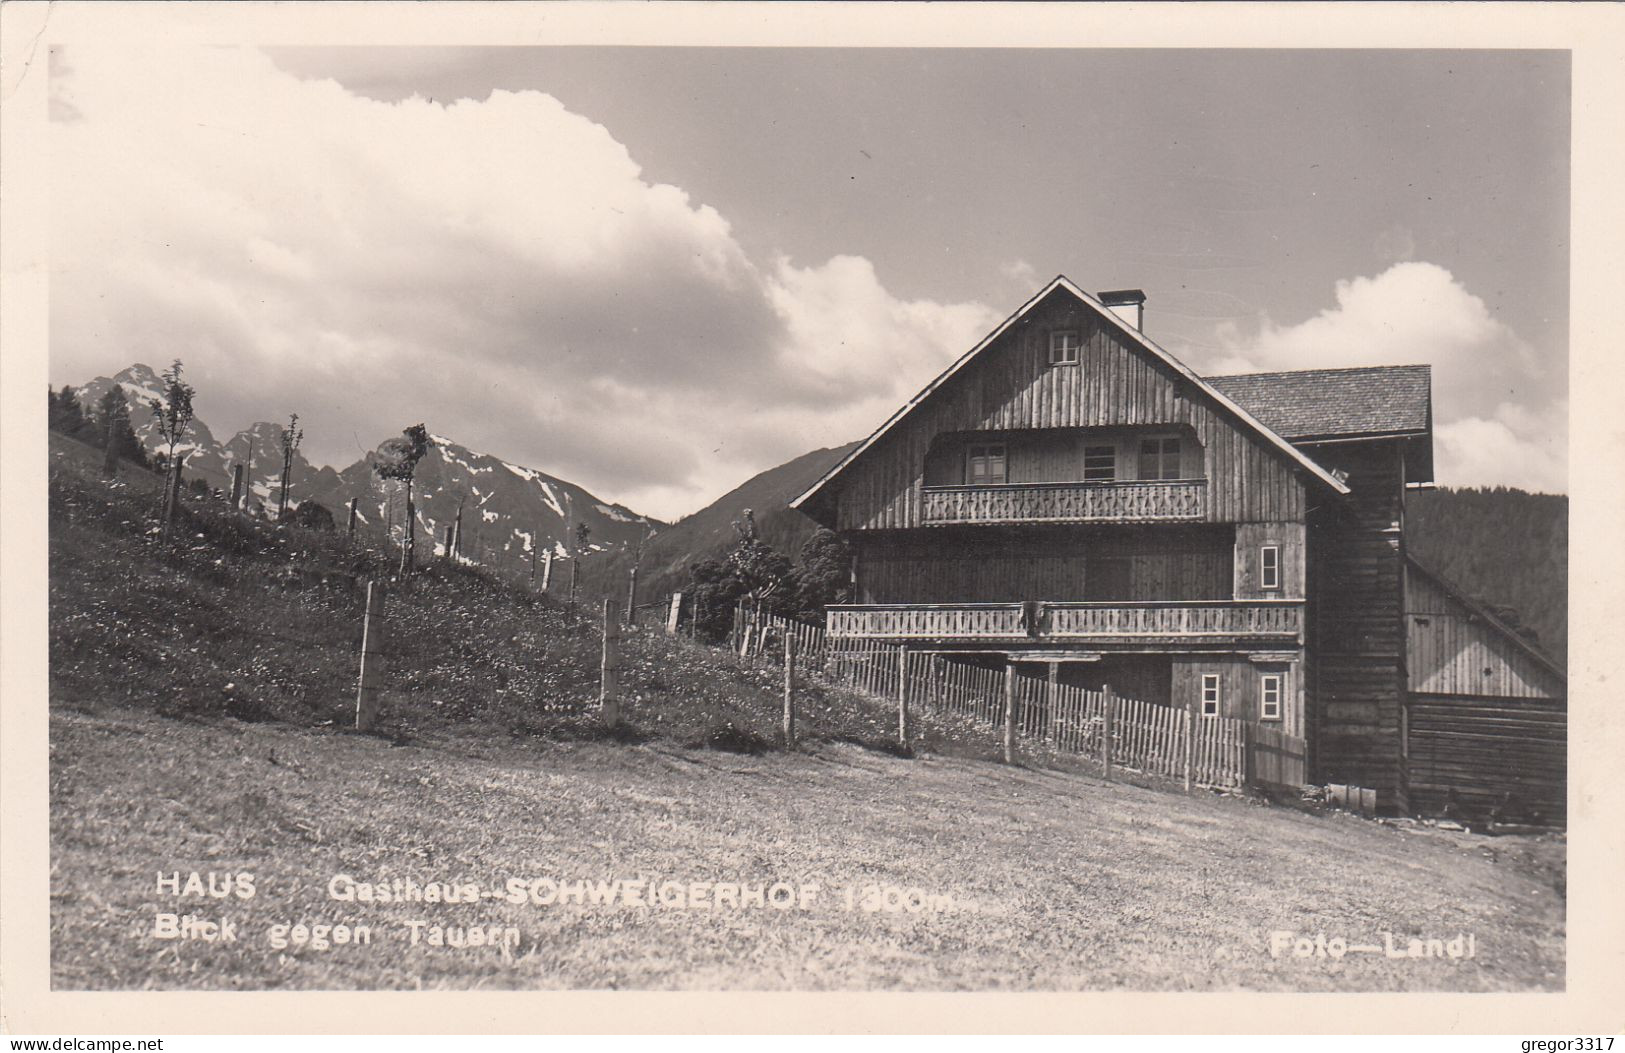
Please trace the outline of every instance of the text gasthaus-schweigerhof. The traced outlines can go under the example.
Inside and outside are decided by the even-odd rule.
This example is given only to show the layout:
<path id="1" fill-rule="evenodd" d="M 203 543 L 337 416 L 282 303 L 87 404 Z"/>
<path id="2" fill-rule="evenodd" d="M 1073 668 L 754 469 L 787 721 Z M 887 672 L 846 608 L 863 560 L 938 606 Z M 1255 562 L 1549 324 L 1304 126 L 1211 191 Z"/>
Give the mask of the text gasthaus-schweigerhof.
<path id="1" fill-rule="evenodd" d="M 506 955 L 520 945 L 523 935 L 511 916 L 513 909 L 747 911 L 786 915 L 844 911 L 904 915 L 974 910 L 974 905 L 947 894 L 880 883 L 859 885 L 719 876 L 715 879 L 603 878 L 548 876 L 504 877 L 492 882 L 335 874 L 326 881 L 323 908 L 265 918 L 265 902 L 279 900 L 277 884 L 249 872 L 159 870 L 151 889 L 162 904 L 140 935 L 169 944 L 259 946 L 280 953 L 322 952 L 396 942 L 427 949 L 496 949 Z M 510 915 L 499 922 L 488 916 L 501 909 Z"/>
<path id="2" fill-rule="evenodd" d="M 362 879 L 343 873 L 332 876 L 327 887 L 331 901 L 367 904 L 466 904 L 496 902 L 516 906 L 551 907 L 576 906 L 692 910 L 751 910 L 812 911 L 825 908 L 876 913 L 938 913 L 965 908 L 950 895 L 888 884 L 838 885 L 813 882 L 736 879 L 704 880 L 669 880 L 645 878 L 594 878 L 551 876 L 507 877 L 487 886 L 473 881 L 419 881 L 410 878 Z"/>

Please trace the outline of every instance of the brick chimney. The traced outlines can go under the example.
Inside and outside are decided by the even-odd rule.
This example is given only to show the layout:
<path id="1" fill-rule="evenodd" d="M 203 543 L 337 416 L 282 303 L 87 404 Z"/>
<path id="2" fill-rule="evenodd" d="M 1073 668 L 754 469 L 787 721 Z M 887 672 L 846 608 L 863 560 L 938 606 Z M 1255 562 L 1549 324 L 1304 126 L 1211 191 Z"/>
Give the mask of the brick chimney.
<path id="1" fill-rule="evenodd" d="M 1100 292 L 1097 298 L 1116 315 L 1133 326 L 1136 331 L 1143 331 L 1144 307 L 1146 299 L 1145 293 L 1138 289 L 1129 289 Z"/>

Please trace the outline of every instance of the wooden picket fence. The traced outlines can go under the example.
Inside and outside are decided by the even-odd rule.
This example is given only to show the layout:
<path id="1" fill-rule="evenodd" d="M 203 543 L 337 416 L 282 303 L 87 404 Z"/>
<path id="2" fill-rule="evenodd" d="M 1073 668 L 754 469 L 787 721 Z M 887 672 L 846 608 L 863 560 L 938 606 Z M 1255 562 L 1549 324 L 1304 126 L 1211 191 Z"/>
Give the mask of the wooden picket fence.
<path id="1" fill-rule="evenodd" d="M 1231 718 L 1195 716 L 1188 710 L 1052 682 L 1016 672 L 1012 684 L 1016 733 L 1024 740 L 1128 770 L 1191 782 L 1195 785 L 1232 788 L 1253 784 L 1297 788 L 1304 780 L 1304 741 L 1274 729 Z M 887 701 L 903 698 L 923 708 L 963 716 L 999 731 L 1005 720 L 1006 671 L 872 641 L 826 637 L 823 628 L 742 607 L 736 612 L 734 647 L 744 657 L 782 661 L 782 638 L 792 636 L 797 670 Z"/>

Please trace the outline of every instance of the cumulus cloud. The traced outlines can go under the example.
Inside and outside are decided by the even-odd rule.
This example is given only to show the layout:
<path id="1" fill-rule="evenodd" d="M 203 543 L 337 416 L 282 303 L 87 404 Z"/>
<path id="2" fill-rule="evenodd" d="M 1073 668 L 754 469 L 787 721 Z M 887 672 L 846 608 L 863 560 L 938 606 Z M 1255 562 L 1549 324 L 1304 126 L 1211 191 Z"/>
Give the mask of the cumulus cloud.
<path id="1" fill-rule="evenodd" d="M 1264 314 L 1249 328 L 1227 323 L 1218 333 L 1221 350 L 1201 364 L 1209 374 L 1376 365 L 1431 364 L 1433 373 L 1437 476 L 1446 485 L 1505 485 L 1556 491 L 1566 490 L 1567 401 L 1565 363 L 1544 361 L 1445 268 L 1427 261 L 1399 262 L 1378 275 L 1337 282 L 1334 306 L 1301 323 L 1281 326 Z"/>
<path id="2" fill-rule="evenodd" d="M 723 215 L 673 186 L 651 183 L 615 135 L 540 92 L 494 92 L 485 100 L 383 102 L 355 95 L 331 80 L 299 80 L 256 51 L 224 48 L 160 55 L 73 50 L 54 67 L 52 376 L 73 383 L 136 361 L 185 360 L 200 389 L 199 412 L 219 432 L 300 411 L 313 459 L 341 464 L 415 420 L 470 445 L 565 476 L 654 515 L 677 515 L 719 495 L 748 474 L 810 449 L 860 436 L 997 321 L 988 307 L 895 299 L 866 259 L 842 256 L 817 264 L 751 260 Z"/>

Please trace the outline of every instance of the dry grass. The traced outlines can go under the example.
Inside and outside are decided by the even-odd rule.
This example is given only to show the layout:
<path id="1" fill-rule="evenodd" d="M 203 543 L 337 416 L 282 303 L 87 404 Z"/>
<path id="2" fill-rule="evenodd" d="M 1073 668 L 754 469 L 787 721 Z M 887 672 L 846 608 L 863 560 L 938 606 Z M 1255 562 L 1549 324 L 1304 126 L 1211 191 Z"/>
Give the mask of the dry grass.
<path id="1" fill-rule="evenodd" d="M 114 710 L 59 713 L 52 722 L 53 967 L 58 988 L 502 988 L 1507 990 L 1562 987 L 1563 906 L 1549 875 L 1562 843 L 1410 832 L 1346 817 L 1315 817 L 1226 798 L 1190 798 L 1068 774 L 945 758 L 899 759 L 837 743 L 803 754 L 742 757 L 665 745 L 535 741 L 478 748 L 395 746 L 365 737 L 229 721 L 206 725 Z M 364 880 L 471 881 L 496 890 L 510 877 L 819 883 L 827 898 L 810 911 L 714 910 L 578 905 L 365 905 L 328 900 L 326 882 L 342 872 Z M 1268 933 L 1281 928 L 1353 939 L 1474 932 L 1479 954 L 1471 961 L 1272 959 Z M 523 934 L 515 951 L 410 947 L 404 922 L 414 918 L 445 925 L 512 924 Z M 258 893 L 249 901 L 179 901 L 155 892 L 158 871 L 254 872 Z M 373 945 L 276 952 L 264 943 L 270 924 L 299 921 L 372 925 Z M 836 888 L 873 883 L 952 897 L 954 908 L 934 913 L 843 911 Z M 156 911 L 182 909 L 237 919 L 241 941 L 232 947 L 151 939 Z"/>

